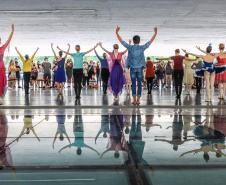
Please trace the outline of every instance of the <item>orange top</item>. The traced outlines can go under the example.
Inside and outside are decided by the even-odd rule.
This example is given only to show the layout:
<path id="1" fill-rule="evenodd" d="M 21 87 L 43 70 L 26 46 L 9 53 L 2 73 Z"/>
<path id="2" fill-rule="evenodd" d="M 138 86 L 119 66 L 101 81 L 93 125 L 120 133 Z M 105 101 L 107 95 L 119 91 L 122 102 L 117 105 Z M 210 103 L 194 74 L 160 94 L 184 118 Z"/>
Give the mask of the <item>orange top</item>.
<path id="1" fill-rule="evenodd" d="M 155 76 L 153 68 L 153 62 L 151 61 L 147 61 L 146 64 L 146 74 L 145 78 L 150 78 L 151 77 L 155 78 Z"/>

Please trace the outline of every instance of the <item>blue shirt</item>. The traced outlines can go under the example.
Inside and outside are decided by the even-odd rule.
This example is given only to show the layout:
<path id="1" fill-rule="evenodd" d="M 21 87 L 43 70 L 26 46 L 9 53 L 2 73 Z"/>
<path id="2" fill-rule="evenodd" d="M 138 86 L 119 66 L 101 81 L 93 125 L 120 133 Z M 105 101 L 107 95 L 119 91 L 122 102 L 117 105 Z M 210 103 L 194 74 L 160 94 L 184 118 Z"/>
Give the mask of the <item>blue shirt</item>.
<path id="1" fill-rule="evenodd" d="M 83 69 L 83 58 L 86 53 L 72 53 L 71 56 L 73 57 L 74 61 L 73 69 Z"/>
<path id="2" fill-rule="evenodd" d="M 94 50 L 96 55 L 99 60 L 101 64 L 101 69 L 105 68 L 109 69 L 109 66 L 107 60 L 108 59 L 104 59 L 100 58 L 96 51 L 97 50 Z"/>
<path id="3" fill-rule="evenodd" d="M 149 40 L 145 45 L 141 45 L 141 46 L 137 44 L 133 45 L 130 45 L 128 44 L 124 41 L 122 41 L 121 44 L 128 49 L 128 56 L 126 64 L 126 68 L 141 68 L 146 69 L 146 64 L 144 54 L 144 52 L 150 45 L 151 44 Z"/>

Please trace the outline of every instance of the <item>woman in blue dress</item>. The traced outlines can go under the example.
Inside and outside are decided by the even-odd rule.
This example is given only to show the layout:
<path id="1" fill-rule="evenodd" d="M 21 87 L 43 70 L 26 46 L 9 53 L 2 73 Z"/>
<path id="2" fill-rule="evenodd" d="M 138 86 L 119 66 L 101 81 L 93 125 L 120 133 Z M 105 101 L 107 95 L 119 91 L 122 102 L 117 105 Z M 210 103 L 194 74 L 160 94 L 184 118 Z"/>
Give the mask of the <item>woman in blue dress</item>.
<path id="1" fill-rule="evenodd" d="M 186 53 L 203 59 L 204 67 L 200 68 L 201 69 L 196 69 L 195 74 L 196 77 L 202 77 L 204 76 L 206 83 L 206 91 L 207 97 L 206 102 L 211 102 L 213 97 L 214 92 L 214 88 L 215 76 L 217 74 L 223 73 L 226 69 L 226 66 L 218 66 L 213 64 L 214 60 L 222 54 L 213 55 L 211 54 L 212 48 L 211 43 L 206 49 L 206 55 L 198 55 L 186 52 L 186 50 L 182 50 Z M 211 86 L 211 91 L 210 89 Z"/>
<path id="2" fill-rule="evenodd" d="M 70 44 L 68 44 L 69 47 L 67 52 L 65 56 L 66 57 L 62 57 L 63 53 L 62 51 L 59 51 L 59 56 L 58 58 L 53 48 L 53 44 L 52 42 L 51 47 L 53 52 L 56 60 L 57 62 L 57 70 L 55 74 L 55 82 L 57 82 L 57 86 L 59 94 L 59 95 L 63 95 L 63 90 L 64 84 L 66 81 L 66 75 L 64 67 L 65 65 L 65 60 L 67 57 L 67 53 L 69 52 L 70 48 Z"/>

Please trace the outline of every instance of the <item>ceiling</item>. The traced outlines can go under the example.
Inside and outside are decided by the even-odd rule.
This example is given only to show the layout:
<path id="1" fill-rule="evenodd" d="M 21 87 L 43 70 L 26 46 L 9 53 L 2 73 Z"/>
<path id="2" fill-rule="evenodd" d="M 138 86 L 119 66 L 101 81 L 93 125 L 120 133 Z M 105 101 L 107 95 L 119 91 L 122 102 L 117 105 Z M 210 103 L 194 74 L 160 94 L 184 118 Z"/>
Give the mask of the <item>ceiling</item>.
<path id="1" fill-rule="evenodd" d="M 198 53 L 194 45 L 199 45 L 205 47 L 211 42 L 214 46 L 214 51 L 218 51 L 217 44 L 226 41 L 226 0 L 126 0 L 30 0 L 0 0 L 0 28 L 1 26 L 0 36 L 4 43 L 11 31 L 11 24 L 15 23 L 15 32 L 11 44 L 10 55 L 15 55 L 14 47 L 17 46 L 22 53 L 32 54 L 36 47 L 40 47 L 39 55 L 52 55 L 50 44 L 52 41 L 55 45 L 59 45 L 66 50 L 66 44 L 71 43 L 72 47 L 71 52 L 73 52 L 75 44 L 80 44 L 82 51 L 88 50 L 97 43 L 101 41 L 106 49 L 111 50 L 114 43 L 119 43 L 114 32 L 118 24 L 121 28 L 120 33 L 123 39 L 127 41 L 132 38 L 135 34 L 139 34 L 141 37 L 142 44 L 149 40 L 153 34 L 153 27 L 157 25 L 158 29 L 157 38 L 145 54 L 154 56 L 161 55 L 173 55 L 176 48 L 183 48 Z M 98 53 L 102 51 L 98 47 Z M 119 47 L 124 50 L 123 46 Z M 89 54 L 94 56 L 94 53 Z"/>

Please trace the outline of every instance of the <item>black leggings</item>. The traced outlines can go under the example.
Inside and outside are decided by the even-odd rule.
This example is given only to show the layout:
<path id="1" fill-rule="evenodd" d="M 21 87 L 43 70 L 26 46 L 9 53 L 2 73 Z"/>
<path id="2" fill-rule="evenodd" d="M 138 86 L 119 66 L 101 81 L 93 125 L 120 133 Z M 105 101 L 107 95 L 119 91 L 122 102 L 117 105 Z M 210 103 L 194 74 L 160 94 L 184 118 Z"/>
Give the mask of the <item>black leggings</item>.
<path id="1" fill-rule="evenodd" d="M 197 93 L 200 93 L 201 88 L 202 84 L 202 78 L 196 77 L 195 80 L 196 81 L 196 85 Z"/>
<path id="2" fill-rule="evenodd" d="M 80 96 L 81 92 L 81 86 L 83 74 L 83 69 L 73 69 L 74 84 L 75 95 L 78 96 Z"/>
<path id="3" fill-rule="evenodd" d="M 31 72 L 23 72 L 24 79 L 24 83 L 25 93 L 28 94 L 29 89 L 29 85 L 31 74 Z"/>
<path id="4" fill-rule="evenodd" d="M 146 78 L 147 82 L 148 93 L 150 93 L 152 91 L 153 81 L 154 78 L 152 77 L 148 77 L 150 78 Z"/>
<path id="5" fill-rule="evenodd" d="M 103 90 L 104 94 L 106 94 L 108 86 L 109 74 L 109 69 L 105 68 L 102 68 L 101 72 L 101 76 L 103 83 Z"/>
<path id="6" fill-rule="evenodd" d="M 180 96 L 182 91 L 182 85 L 184 73 L 184 70 L 174 70 L 174 78 L 175 84 L 176 94 Z"/>

